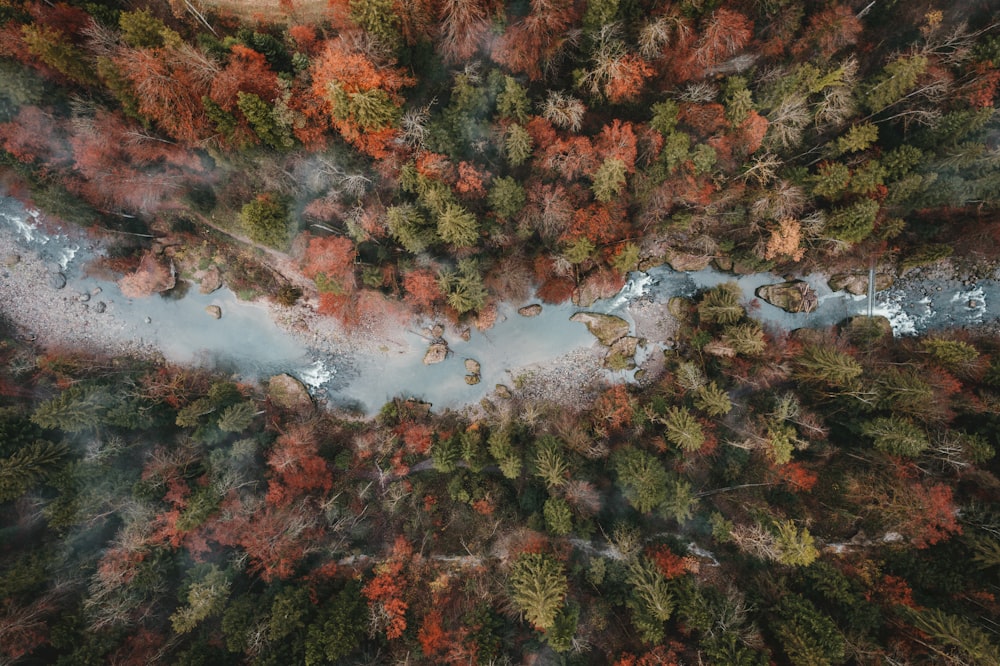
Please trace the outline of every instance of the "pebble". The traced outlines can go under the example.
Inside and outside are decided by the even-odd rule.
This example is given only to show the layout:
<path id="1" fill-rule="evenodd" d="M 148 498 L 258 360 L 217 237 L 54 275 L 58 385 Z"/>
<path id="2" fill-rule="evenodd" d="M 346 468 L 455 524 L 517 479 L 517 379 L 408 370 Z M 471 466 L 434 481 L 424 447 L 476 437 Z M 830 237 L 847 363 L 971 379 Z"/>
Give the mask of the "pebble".
<path id="1" fill-rule="evenodd" d="M 100 301 L 96 304 L 95 308 L 95 312 L 99 314 L 104 313 L 106 310 L 106 303 L 102 301 Z"/>
<path id="2" fill-rule="evenodd" d="M 147 324 L 151 324 L 152 322 L 152 321 L 151 317 L 148 316 L 144 318 L 144 322 Z"/>
<path id="3" fill-rule="evenodd" d="M 82 292 L 84 293 L 79 294 L 78 299 L 80 302 L 84 303 L 88 302 L 91 298 L 90 294 L 86 292 Z"/>
<path id="4" fill-rule="evenodd" d="M 67 282 L 65 275 L 60 272 L 55 272 L 57 273 L 52 273 L 49 277 L 49 286 L 54 289 L 61 289 L 65 287 Z"/>

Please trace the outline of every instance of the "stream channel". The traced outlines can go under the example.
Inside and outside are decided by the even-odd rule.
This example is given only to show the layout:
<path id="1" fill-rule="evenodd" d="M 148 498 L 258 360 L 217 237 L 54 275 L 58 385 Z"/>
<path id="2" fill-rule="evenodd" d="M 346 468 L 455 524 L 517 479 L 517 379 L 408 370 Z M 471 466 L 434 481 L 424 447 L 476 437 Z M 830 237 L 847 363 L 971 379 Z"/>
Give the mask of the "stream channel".
<path id="1" fill-rule="evenodd" d="M 422 361 L 428 341 L 416 332 L 405 333 L 405 347 L 388 347 L 382 352 L 363 352 L 347 349 L 341 354 L 323 353 L 311 348 L 275 324 L 264 306 L 241 301 L 226 287 L 207 295 L 199 293 L 196 284 L 183 294 L 134 299 L 122 295 L 115 282 L 87 276 L 82 267 L 102 249 L 80 232 L 43 230 L 38 211 L 27 210 L 14 198 L 0 196 L 0 236 L 15 241 L 22 251 L 35 253 L 67 278 L 66 290 L 79 293 L 99 291 L 107 309 L 102 314 L 89 310 L 87 316 L 111 318 L 123 339 L 133 339 L 157 348 L 167 360 L 184 364 L 201 364 L 229 371 L 243 378 L 259 379 L 284 371 L 302 380 L 317 398 L 372 414 L 394 396 L 416 397 L 432 403 L 436 409 L 460 407 L 492 394 L 497 384 L 513 385 L 515 378 L 527 368 L 544 366 L 575 350 L 598 344 L 583 324 L 569 321 L 570 315 L 583 309 L 569 304 L 545 305 L 540 316 L 528 318 L 517 315 L 518 304 L 502 304 L 496 325 L 482 334 L 473 328 L 469 341 L 449 337 L 452 354 L 441 364 L 426 366 Z M 641 300 L 664 305 L 673 296 L 687 296 L 725 281 L 737 281 L 753 316 L 767 326 L 787 329 L 828 326 L 854 315 L 867 313 L 867 297 L 831 291 L 822 275 L 802 277 L 817 291 L 820 306 L 811 314 L 790 314 L 753 297 L 755 288 L 783 279 L 770 273 L 736 276 L 711 269 L 685 273 L 661 265 L 644 273 L 633 272 L 619 295 L 596 302 L 587 311 L 619 315 L 635 327 L 629 308 Z M 999 318 L 1000 280 L 993 274 L 970 284 L 944 279 L 913 281 L 876 293 L 873 313 L 889 318 L 896 335 L 908 335 L 934 329 L 978 325 Z M 481 384 L 467 386 L 463 361 L 469 357 L 481 362 Z M 13 306 L 5 286 L 15 266 L 0 269 L 0 313 Z M 204 312 L 207 305 L 219 305 L 225 315 L 215 321 Z M 636 357 L 659 351 L 653 343 Z M 620 380 L 628 375 L 608 372 L 608 378 Z"/>

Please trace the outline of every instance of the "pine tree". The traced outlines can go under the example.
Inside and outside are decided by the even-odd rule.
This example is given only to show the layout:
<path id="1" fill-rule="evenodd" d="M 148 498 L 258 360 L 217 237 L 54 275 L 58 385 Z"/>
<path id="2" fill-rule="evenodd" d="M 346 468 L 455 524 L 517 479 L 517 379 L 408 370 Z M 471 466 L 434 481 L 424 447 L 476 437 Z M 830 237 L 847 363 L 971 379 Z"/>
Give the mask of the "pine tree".
<path id="1" fill-rule="evenodd" d="M 563 604 L 568 588 L 566 576 L 561 564 L 549 555 L 541 553 L 522 553 L 512 565 L 510 575 L 513 601 L 526 620 L 539 630 L 546 631 L 552 627 Z"/>
<path id="2" fill-rule="evenodd" d="M 633 622 L 647 643 L 656 643 L 663 639 L 663 623 L 670 619 L 675 606 L 673 596 L 670 591 L 668 581 L 654 561 L 644 557 L 637 557 L 629 564 L 626 582 L 631 588 L 627 604 L 633 612 Z"/>
<path id="3" fill-rule="evenodd" d="M 531 156 L 533 148 L 533 140 L 528 132 L 524 128 L 517 124 L 512 124 L 507 130 L 504 141 L 504 151 L 510 164 L 515 167 L 522 164 Z"/>
<path id="4" fill-rule="evenodd" d="M 458 247 L 467 247 L 475 245 L 479 237 L 479 226 L 476 216 L 458 204 L 447 204 L 444 210 L 437 218 L 437 232 L 442 240 Z"/>
<path id="5" fill-rule="evenodd" d="M 239 433 L 245 431 L 252 423 L 256 415 L 256 409 L 252 402 L 247 401 L 234 404 L 229 406 L 224 409 L 217 423 L 218 428 L 224 432 Z"/>
<path id="6" fill-rule="evenodd" d="M 522 185 L 515 179 L 511 177 L 501 177 L 493 179 L 487 198 L 487 202 L 490 208 L 500 219 L 507 220 L 517 215 L 523 208 L 527 199 L 526 193 Z"/>
<path id="7" fill-rule="evenodd" d="M 834 622 L 800 594 L 784 594 L 776 608 L 777 619 L 772 626 L 774 632 L 791 663 L 797 666 L 829 666 L 842 663 L 846 660 L 844 641 Z"/>
<path id="8" fill-rule="evenodd" d="M 960 659 L 952 659 L 948 654 L 947 661 L 967 661 L 976 666 L 997 666 L 1000 662 L 1000 650 L 984 630 L 961 617 L 949 614 L 937 608 L 927 608 L 922 610 L 906 609 L 902 611 L 913 623 L 916 628 L 925 633 L 935 642 L 958 651 Z"/>
<path id="9" fill-rule="evenodd" d="M 667 484 L 665 498 L 658 510 L 663 515 L 680 523 L 684 523 L 692 517 L 694 508 L 697 503 L 697 499 L 694 495 L 692 485 L 687 481 L 676 476 L 672 475 Z"/>
<path id="10" fill-rule="evenodd" d="M 705 440 L 704 434 L 701 425 L 685 407 L 671 407 L 663 419 L 666 439 L 686 452 L 694 452 L 700 449 Z"/>
<path id="11" fill-rule="evenodd" d="M 733 407 L 728 394 L 724 389 L 720 389 L 714 381 L 699 388 L 695 395 L 694 402 L 694 406 L 701 411 L 710 416 L 715 417 L 723 416 L 729 413 Z"/>
<path id="12" fill-rule="evenodd" d="M 67 455 L 68 451 L 66 445 L 53 443 L 45 440 L 36 440 L 35 442 L 21 446 L 11 455 L 6 458 L 0 458 L 0 503 L 16 499 L 33 486 L 47 479 Z"/>
<path id="13" fill-rule="evenodd" d="M 560 441 L 551 435 L 545 435 L 536 442 L 536 449 L 534 457 L 534 474 L 544 482 L 549 489 L 558 488 L 562 486 L 567 482 L 569 474 L 569 467 L 562 452 L 562 445 Z"/>
<path id="14" fill-rule="evenodd" d="M 886 417 L 879 417 L 869 421 L 862 425 L 862 434 L 872 439 L 876 449 L 890 455 L 909 458 L 913 458 L 918 456 L 929 447 L 930 443 L 926 434 L 923 430 L 908 419 L 897 415 Z"/>
<path id="15" fill-rule="evenodd" d="M 572 513 L 569 505 L 564 499 L 556 497 L 550 497 L 545 502 L 543 506 L 543 514 L 547 531 L 556 536 L 564 536 L 569 535 L 572 531 Z"/>
<path id="16" fill-rule="evenodd" d="M 610 203 L 622 194 L 626 183 L 626 163 L 619 158 L 606 158 L 593 175 L 592 189 L 597 200 L 603 203 Z"/>
<path id="17" fill-rule="evenodd" d="M 805 348 L 796 361 L 795 375 L 802 381 L 807 383 L 822 384 L 838 388 L 848 388 L 859 378 L 863 371 L 862 367 L 854 358 L 829 346 L 816 346 L 812 345 Z"/>
<path id="18" fill-rule="evenodd" d="M 65 390 L 57 396 L 44 402 L 37 407 L 30 420 L 43 428 L 58 429 L 73 433 L 96 427 L 100 424 L 110 398 L 100 389 L 75 386 Z"/>
<path id="19" fill-rule="evenodd" d="M 617 453 L 612 461 L 625 497 L 641 513 L 649 513 L 663 504 L 667 497 L 667 483 L 670 477 L 662 464 L 656 457 L 640 449 L 628 448 Z"/>
<path id="20" fill-rule="evenodd" d="M 813 538 L 805 528 L 799 531 L 791 520 L 777 522 L 775 540 L 774 544 L 776 549 L 777 559 L 780 563 L 790 566 L 809 566 L 820 554 L 815 547 Z"/>
<path id="21" fill-rule="evenodd" d="M 702 297 L 698 305 L 698 313 L 702 322 L 708 324 L 734 324 L 746 314 L 739 301 L 742 294 L 738 285 L 734 282 L 728 282 L 719 285 L 706 292 Z"/>

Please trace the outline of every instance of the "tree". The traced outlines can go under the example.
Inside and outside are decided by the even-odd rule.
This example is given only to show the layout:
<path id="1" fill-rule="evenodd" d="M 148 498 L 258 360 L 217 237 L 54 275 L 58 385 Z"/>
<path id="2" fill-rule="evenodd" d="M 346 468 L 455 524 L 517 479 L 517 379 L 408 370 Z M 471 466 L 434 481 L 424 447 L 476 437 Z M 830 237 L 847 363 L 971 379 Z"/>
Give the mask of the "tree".
<path id="1" fill-rule="evenodd" d="M 254 403 L 247 401 L 234 404 L 227 407 L 223 410 L 217 423 L 218 428 L 224 432 L 239 433 L 245 431 L 252 423 L 256 415 L 256 409 Z"/>
<path id="2" fill-rule="evenodd" d="M 237 105 L 256 135 L 264 144 L 279 150 L 285 150 L 294 146 L 294 138 L 291 126 L 283 120 L 274 107 L 253 93 L 245 93 L 241 91 L 238 95 Z"/>
<path id="3" fill-rule="evenodd" d="M 982 628 L 957 615 L 950 614 L 934 607 L 924 609 L 903 609 L 903 615 L 911 621 L 916 628 L 925 634 L 933 641 L 951 649 L 947 652 L 938 652 L 944 660 L 973 664 L 977 666 L 993 666 L 1000 663 L 1000 649 Z M 958 651 L 957 656 L 951 650 Z"/>
<path id="4" fill-rule="evenodd" d="M 404 249 L 413 254 L 420 254 L 437 239 L 434 230 L 428 223 L 417 207 L 411 204 L 403 204 L 398 206 L 391 206 L 386 211 L 386 221 L 389 232 Z"/>
<path id="5" fill-rule="evenodd" d="M 189 576 L 188 588 L 185 597 L 186 604 L 175 611 L 170 617 L 172 627 L 177 634 L 183 634 L 192 631 L 203 621 L 213 615 L 221 613 L 230 592 L 231 582 L 226 572 L 213 565 L 207 565 L 207 567 L 197 568 Z"/>
<path id="6" fill-rule="evenodd" d="M 474 214 L 458 204 L 448 203 L 437 219 L 437 231 L 439 236 L 443 241 L 458 247 L 467 247 L 475 245 L 479 238 L 479 225 Z"/>
<path id="7" fill-rule="evenodd" d="M 487 202 L 491 210 L 502 220 L 507 220 L 516 216 L 524 207 L 527 200 L 527 195 L 522 185 L 512 177 L 502 177 L 493 179 L 487 198 Z"/>
<path id="8" fill-rule="evenodd" d="M 734 282 L 728 282 L 719 285 L 706 292 L 699 301 L 698 308 L 699 317 L 703 323 L 734 324 L 745 315 L 743 307 L 739 303 L 742 293 L 738 285 Z"/>
<path id="9" fill-rule="evenodd" d="M 777 617 L 773 629 L 786 655 L 794 666 L 828 666 L 842 663 L 846 660 L 844 640 L 833 621 L 798 593 L 784 594 L 775 609 Z"/>
<path id="10" fill-rule="evenodd" d="M 535 445 L 534 465 L 535 475 L 541 479 L 549 489 L 558 488 L 566 484 L 569 476 L 569 466 L 562 452 L 562 442 L 550 435 L 546 435 L 538 439 Z"/>
<path id="11" fill-rule="evenodd" d="M 457 271 L 446 270 L 440 273 L 438 279 L 439 286 L 449 305 L 461 314 L 483 308 L 486 304 L 487 294 L 478 266 L 474 260 L 464 259 L 459 262 Z"/>
<path id="12" fill-rule="evenodd" d="M 73 433 L 97 427 L 101 423 L 103 415 L 110 401 L 109 396 L 102 390 L 92 387 L 75 386 L 61 392 L 59 395 L 44 402 L 37 407 L 30 420 L 46 429 L 58 429 Z"/>
<path id="13" fill-rule="evenodd" d="M 843 155 L 847 153 L 864 151 L 878 140 L 878 127 L 872 123 L 867 122 L 859 125 L 853 125 L 847 133 L 837 139 L 834 151 L 836 155 Z"/>
<path id="14" fill-rule="evenodd" d="M 695 407 L 706 414 L 712 417 L 719 417 L 728 414 L 733 407 L 728 394 L 713 381 L 698 388 L 695 393 L 694 402 Z"/>
<path id="15" fill-rule="evenodd" d="M 626 582 L 631 588 L 630 595 L 627 603 L 633 612 L 633 622 L 640 631 L 644 641 L 648 643 L 656 643 L 661 641 L 664 634 L 663 623 L 670 619 L 675 606 L 673 596 L 670 591 L 668 581 L 655 562 L 644 556 L 635 558 L 629 563 Z"/>
<path id="16" fill-rule="evenodd" d="M 862 427 L 862 434 L 872 439 L 876 449 L 891 455 L 909 458 L 913 458 L 918 456 L 929 447 L 930 443 L 924 431 L 908 419 L 900 416 L 893 415 L 888 417 L 879 417 L 865 423 Z"/>
<path id="17" fill-rule="evenodd" d="M 321 609 L 315 621 L 308 626 L 305 645 L 305 662 L 307 666 L 319 666 L 323 664 L 334 663 L 350 654 L 356 650 L 365 634 L 367 626 L 363 603 L 360 593 L 360 586 L 355 582 L 349 582 L 344 589 L 328 600 Z"/>
<path id="18" fill-rule="evenodd" d="M 533 148 L 533 141 L 529 133 L 522 127 L 516 123 L 509 126 L 505 135 L 504 142 L 504 151 L 511 165 L 516 167 L 522 164 L 531 156 Z"/>
<path id="19" fill-rule="evenodd" d="M 621 159 L 613 158 L 607 158 L 598 168 L 592 177 L 592 188 L 596 199 L 603 203 L 610 203 L 621 195 L 626 183 L 626 165 Z"/>
<path id="20" fill-rule="evenodd" d="M 241 210 L 240 219 L 248 235 L 253 241 L 277 248 L 282 248 L 287 244 L 288 238 L 289 213 L 287 201 L 283 197 L 270 193 L 259 195 L 255 200 L 244 205 Z"/>
<path id="21" fill-rule="evenodd" d="M 701 425 L 685 407 L 671 407 L 663 419 L 666 437 L 671 443 L 687 452 L 696 452 L 704 444 L 705 438 Z"/>
<path id="22" fill-rule="evenodd" d="M 667 498 L 667 483 L 670 477 L 662 464 L 656 457 L 642 450 L 630 447 L 616 453 L 612 461 L 625 497 L 640 513 L 646 514 L 661 506 Z"/>
<path id="23" fill-rule="evenodd" d="M 572 531 L 572 513 L 569 505 L 564 499 L 556 497 L 550 497 L 545 502 L 543 508 L 543 514 L 547 531 L 556 536 L 564 536 L 569 535 Z"/>
<path id="24" fill-rule="evenodd" d="M 852 357 L 831 347 L 810 345 L 806 347 L 796 361 L 795 375 L 803 382 L 830 386 L 837 388 L 848 388 L 859 378 L 863 371 L 859 363 Z"/>
<path id="25" fill-rule="evenodd" d="M 39 439 L 34 442 L 20 445 L 7 458 L 0 458 L 0 503 L 11 501 L 16 499 L 33 486 L 49 478 L 69 452 L 66 446 Z"/>
<path id="26" fill-rule="evenodd" d="M 700 38 L 694 52 L 694 60 L 704 68 L 708 68 L 726 58 L 736 54 L 749 42 L 753 35 L 753 23 L 743 15 L 737 12 L 725 9 L 718 9 L 709 18 L 703 27 Z"/>
<path id="27" fill-rule="evenodd" d="M 468 61 L 484 43 L 489 27 L 489 18 L 486 6 L 481 0 L 445 0 L 439 5 L 440 31 L 436 44 L 445 62 L 452 64 Z"/>
<path id="28" fill-rule="evenodd" d="M 123 40 L 130 46 L 136 48 L 155 48 L 165 46 L 164 34 L 173 37 L 164 23 L 147 9 L 132 11 L 123 11 L 119 17 L 119 26 Z"/>
<path id="29" fill-rule="evenodd" d="M 813 538 L 805 528 L 798 530 L 793 521 L 787 520 L 776 523 L 775 547 L 777 552 L 776 558 L 780 563 L 790 566 L 809 566 L 820 554 L 815 547 Z"/>
<path id="30" fill-rule="evenodd" d="M 395 51 L 402 45 L 401 20 L 396 10 L 392 0 L 349 0 L 350 19 L 387 50 L 391 52 Z"/>
<path id="31" fill-rule="evenodd" d="M 22 38 L 29 51 L 42 62 L 65 76 L 73 82 L 84 85 L 94 85 L 97 81 L 82 52 L 75 46 L 69 36 L 58 30 L 43 24 L 22 25 Z M 80 20 L 82 25 L 87 21 L 85 13 Z"/>
<path id="32" fill-rule="evenodd" d="M 879 112 L 899 101 L 916 86 L 919 78 L 928 69 L 929 61 L 927 56 L 918 54 L 901 56 L 885 66 L 884 70 L 864 92 L 862 98 L 866 107 L 873 112 Z"/>
<path id="33" fill-rule="evenodd" d="M 509 578 L 514 603 L 526 620 L 539 630 L 546 631 L 553 627 L 557 616 L 561 609 L 568 589 L 568 585 L 565 573 L 561 564 L 551 556 L 543 553 L 521 553 L 512 565 Z"/>

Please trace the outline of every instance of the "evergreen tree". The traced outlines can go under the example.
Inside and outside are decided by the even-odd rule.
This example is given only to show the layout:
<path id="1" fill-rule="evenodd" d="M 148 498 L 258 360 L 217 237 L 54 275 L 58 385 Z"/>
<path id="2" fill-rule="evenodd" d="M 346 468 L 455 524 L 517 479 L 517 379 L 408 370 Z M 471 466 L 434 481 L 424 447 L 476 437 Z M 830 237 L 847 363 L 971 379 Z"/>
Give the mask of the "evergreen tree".
<path id="1" fill-rule="evenodd" d="M 723 416 L 729 413 L 732 409 L 732 405 L 728 393 L 722 389 L 721 390 L 714 381 L 699 388 L 696 393 L 694 399 L 694 406 L 701 411 L 710 416 L 715 417 Z"/>
<path id="2" fill-rule="evenodd" d="M 704 434 L 701 425 L 685 407 L 671 407 L 663 420 L 667 440 L 687 452 L 694 452 L 700 449 L 705 440 Z"/>
<path id="3" fill-rule="evenodd" d="M 848 388 L 858 379 L 863 372 L 862 368 L 854 358 L 829 346 L 818 346 L 812 345 L 806 347 L 796 361 L 796 375 L 802 382 L 826 385 L 837 388 Z"/>
<path id="4" fill-rule="evenodd" d="M 625 497 L 641 513 L 649 513 L 663 504 L 667 497 L 667 483 L 670 477 L 662 464 L 656 457 L 642 450 L 630 447 L 616 453 L 612 461 Z"/>
<path id="5" fill-rule="evenodd" d="M 479 237 L 479 226 L 475 216 L 458 204 L 448 204 L 437 219 L 437 232 L 442 240 L 457 247 L 467 247 L 475 245 Z"/>
<path id="6" fill-rule="evenodd" d="M 65 458 L 69 450 L 65 445 L 37 439 L 35 442 L 21 446 L 7 458 L 0 458 L 0 503 L 16 499 L 33 486 L 47 479 Z"/>
<path id="7" fill-rule="evenodd" d="M 670 591 L 668 582 L 656 563 L 645 557 L 637 557 L 629 564 L 626 580 L 631 589 L 627 604 L 633 612 L 633 621 L 645 641 L 649 643 L 661 642 L 664 634 L 663 623 L 670 619 L 675 606 L 673 596 Z"/>
<path id="8" fill-rule="evenodd" d="M 572 531 L 572 513 L 569 505 L 564 499 L 556 497 L 550 497 L 545 502 L 543 508 L 543 514 L 547 531 L 556 536 L 568 536 Z"/>
<path id="9" fill-rule="evenodd" d="M 739 302 L 742 294 L 738 285 L 734 282 L 728 282 L 719 285 L 706 292 L 699 301 L 698 308 L 699 317 L 704 324 L 734 324 L 746 314 Z"/>
<path id="10" fill-rule="evenodd" d="M 31 418 L 34 423 L 46 429 L 58 429 L 73 433 L 96 427 L 101 424 L 103 415 L 109 402 L 109 397 L 104 390 L 94 387 L 73 386 L 39 405 Z"/>
<path id="11" fill-rule="evenodd" d="M 502 177 L 493 179 L 487 198 L 487 202 L 490 208 L 500 219 L 507 220 L 518 214 L 523 208 L 527 199 L 525 190 L 517 180 L 511 177 Z"/>
<path id="12" fill-rule="evenodd" d="M 238 433 L 245 431 L 252 423 L 256 415 L 256 410 L 255 405 L 251 402 L 247 401 L 228 406 L 223 411 L 217 423 L 219 429 L 225 432 Z"/>
<path id="13" fill-rule="evenodd" d="M 595 199 L 603 203 L 610 203 L 622 194 L 626 183 L 626 164 L 621 159 L 610 157 L 604 160 L 592 177 L 592 188 Z"/>
<path id="14" fill-rule="evenodd" d="M 550 435 L 545 435 L 536 442 L 534 460 L 534 474 L 544 482 L 549 489 L 561 487 L 567 482 L 569 474 L 569 468 L 562 451 L 562 443 L 556 438 Z"/>
<path id="15" fill-rule="evenodd" d="M 289 216 L 288 203 L 284 198 L 274 194 L 269 193 L 260 195 L 254 200 L 244 205 L 241 210 L 240 217 L 243 226 L 252 241 L 278 248 L 282 248 L 287 244 L 289 232 Z"/>
<path id="16" fill-rule="evenodd" d="M 929 447 L 930 443 L 926 434 L 923 430 L 908 419 L 900 416 L 893 415 L 888 417 L 879 417 L 865 423 L 862 427 L 862 434 L 872 439 L 876 449 L 890 455 L 909 458 L 913 458 L 918 456 Z"/>
<path id="17" fill-rule="evenodd" d="M 511 566 L 510 579 L 513 601 L 518 609 L 528 622 L 541 631 L 546 631 L 553 627 L 556 619 L 562 607 L 568 588 L 567 578 L 561 564 L 551 556 L 543 553 L 521 553 Z"/>

